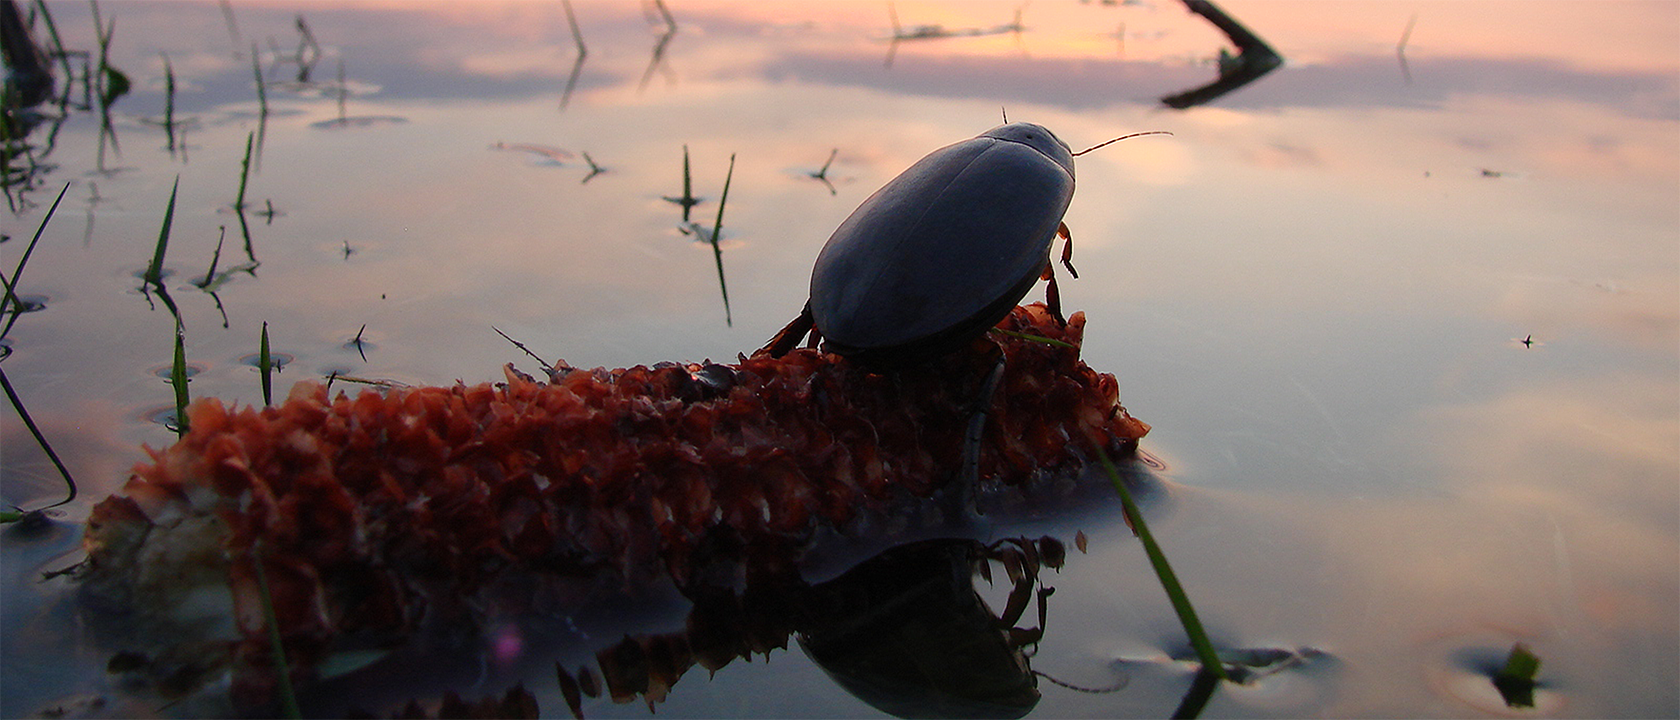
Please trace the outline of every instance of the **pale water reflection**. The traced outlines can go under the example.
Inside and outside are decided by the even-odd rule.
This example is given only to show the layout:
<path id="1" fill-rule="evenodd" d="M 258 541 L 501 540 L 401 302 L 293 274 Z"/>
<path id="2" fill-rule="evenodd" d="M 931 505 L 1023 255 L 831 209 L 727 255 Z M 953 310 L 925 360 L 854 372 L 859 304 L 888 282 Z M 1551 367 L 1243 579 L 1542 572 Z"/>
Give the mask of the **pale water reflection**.
<path id="1" fill-rule="evenodd" d="M 192 395 L 261 403 L 253 354 L 263 322 L 288 362 L 277 385 L 339 373 L 425 385 L 499 380 L 501 364 L 536 365 L 493 330 L 581 368 L 731 358 L 760 346 L 800 308 L 817 248 L 860 201 L 923 154 L 1011 119 L 1042 123 L 1078 149 L 1126 132 L 1168 130 L 1082 156 L 1070 213 L 1080 279 L 1061 281 L 1064 302 L 1089 314 L 1085 361 L 1119 377 L 1125 406 L 1155 427 L 1143 444 L 1168 466 L 1151 474 L 1155 529 L 1222 647 L 1322 650 L 1325 659 L 1216 693 L 1206 716 L 1468 716 L 1510 713 L 1467 661 L 1526 643 L 1543 659 L 1538 715 L 1673 716 L 1680 710 L 1680 4 L 1668 2 L 1222 2 L 1287 59 L 1283 68 L 1207 106 L 1172 112 L 1157 99 L 1212 80 L 1223 36 L 1175 2 L 1033 2 L 1022 10 L 1020 32 L 960 34 L 1013 22 L 1016 3 L 892 3 L 902 27 L 939 26 L 955 36 L 893 44 L 887 3 L 667 2 L 675 35 L 651 4 L 574 2 L 582 58 L 561 2 L 253 2 L 205 2 L 104 2 L 101 17 L 116 21 L 110 59 L 134 84 L 110 109 L 118 146 L 101 151 L 99 112 L 45 104 L 29 137 L 39 169 L 5 219 L 7 279 L 59 187 L 72 186 L 24 272 L 19 292 L 45 302 L 6 334 L 5 373 L 82 488 L 44 538 L 6 531 L 0 716 L 22 716 L 102 702 L 89 715 L 190 714 L 103 672 L 112 653 L 83 636 L 67 582 L 36 579 L 74 561 L 80 520 L 171 432 L 149 419 L 174 396 L 155 370 L 171 361 L 173 320 L 138 291 L 173 181 L 181 179 L 165 281 L 183 313 Z M 1190 680 L 1180 628 L 1113 504 L 998 523 L 989 536 L 1087 533 L 1092 546 L 1060 572 L 1034 668 L 1086 687 L 1130 678 L 1124 691 L 1089 695 L 1041 682 L 1038 716 L 1159 716 L 1173 711 Z M 414 677 L 380 666 L 342 685 L 381 699 L 494 694 L 522 679 L 548 716 L 566 716 L 552 662 L 575 664 L 624 635 L 681 629 L 686 608 L 669 598 L 632 613 L 585 609 L 508 666 L 485 657 Z M 681 679 L 657 712 L 679 716 L 861 716 L 875 713 L 793 649 Z M 4 413 L 3 503 L 32 510 L 62 498 L 62 483 L 13 410 Z M 685 145 L 705 230 L 736 155 L 721 243 L 734 324 L 726 326 L 711 246 L 679 231 Z M 97 49 L 88 4 L 48 2 L 66 48 Z M 261 149 L 247 191 L 249 247 L 232 212 L 247 136 L 261 129 Z M 166 147 L 164 52 L 174 73 L 184 150 Z M 222 269 L 255 259 L 211 294 L 197 290 L 225 226 Z M 585 716 L 650 716 L 646 705 L 587 700 Z M 250 54 L 257 46 L 269 113 L 262 119 Z M 832 154 L 828 186 L 809 178 Z"/>

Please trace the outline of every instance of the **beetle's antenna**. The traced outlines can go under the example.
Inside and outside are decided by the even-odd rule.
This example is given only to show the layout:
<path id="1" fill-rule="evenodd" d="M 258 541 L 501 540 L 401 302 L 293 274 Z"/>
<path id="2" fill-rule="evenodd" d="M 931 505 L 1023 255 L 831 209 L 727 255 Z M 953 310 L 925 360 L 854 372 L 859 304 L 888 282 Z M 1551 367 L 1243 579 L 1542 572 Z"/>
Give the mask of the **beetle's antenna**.
<path id="1" fill-rule="evenodd" d="M 1007 114 L 1007 110 L 1005 106 L 1000 106 L 1000 110 L 1002 111 L 1003 123 L 1008 125 Z"/>
<path id="2" fill-rule="evenodd" d="M 1154 135 L 1173 135 L 1173 133 L 1165 131 L 1150 131 L 1144 132 L 1134 133 L 1118 137 L 1072 154 L 1076 156 L 1085 154 L 1118 141 L 1141 136 Z"/>

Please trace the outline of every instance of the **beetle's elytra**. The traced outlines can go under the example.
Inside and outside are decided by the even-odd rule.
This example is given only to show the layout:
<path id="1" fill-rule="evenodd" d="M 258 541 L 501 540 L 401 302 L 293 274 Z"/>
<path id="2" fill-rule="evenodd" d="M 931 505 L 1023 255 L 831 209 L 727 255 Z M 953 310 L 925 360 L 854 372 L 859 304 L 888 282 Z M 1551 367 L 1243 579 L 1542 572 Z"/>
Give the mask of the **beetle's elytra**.
<path id="1" fill-rule="evenodd" d="M 1074 193 L 1073 152 L 1047 128 L 1031 123 L 1010 123 L 930 153 L 870 196 L 834 232 L 815 261 L 806 311 L 766 347 L 777 355 L 790 351 L 814 324 L 827 350 L 869 365 L 901 365 L 933 357 L 960 346 L 999 322 L 1046 271 L 1050 249 Z"/>

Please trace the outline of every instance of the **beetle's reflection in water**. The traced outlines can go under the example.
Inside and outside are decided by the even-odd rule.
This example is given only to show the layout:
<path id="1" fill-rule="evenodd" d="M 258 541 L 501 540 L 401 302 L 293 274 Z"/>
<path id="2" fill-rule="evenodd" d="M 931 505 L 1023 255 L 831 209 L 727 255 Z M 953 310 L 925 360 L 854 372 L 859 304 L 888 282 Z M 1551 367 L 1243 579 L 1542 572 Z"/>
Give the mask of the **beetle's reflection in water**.
<path id="1" fill-rule="evenodd" d="M 798 578 L 749 582 L 740 592 L 720 588 L 697 596 L 684 632 L 630 637 L 596 655 L 607 693 L 618 703 L 641 698 L 656 704 L 685 672 L 696 664 L 714 671 L 733 660 L 785 646 L 790 637 L 841 687 L 879 710 L 902 717 L 1022 717 L 1040 701 L 1036 675 L 1028 660 L 1043 632 L 1047 599 L 1054 589 L 1043 584 L 1041 568 L 1061 568 L 1065 546 L 1053 537 L 1011 538 L 988 545 L 969 539 L 931 539 L 895 546 L 828 581 L 810 585 Z M 573 677 L 562 669 L 560 682 L 575 715 L 581 717 L 580 694 L 595 695 L 601 690 L 587 666 Z M 997 581 L 1010 589 L 1005 607 L 994 612 L 975 584 L 976 577 L 992 582 L 994 565 L 1002 569 Z M 1024 614 L 1036 605 L 1037 625 L 1020 628 Z"/>

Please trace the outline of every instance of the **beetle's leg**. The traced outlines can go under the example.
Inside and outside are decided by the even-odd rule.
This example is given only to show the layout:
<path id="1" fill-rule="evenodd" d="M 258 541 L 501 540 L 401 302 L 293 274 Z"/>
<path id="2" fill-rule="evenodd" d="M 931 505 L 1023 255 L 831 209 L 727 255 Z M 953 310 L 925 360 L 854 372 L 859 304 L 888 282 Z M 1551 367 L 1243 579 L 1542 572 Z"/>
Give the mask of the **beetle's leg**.
<path id="1" fill-rule="evenodd" d="M 995 621 L 1000 630 L 1011 628 L 1021 619 L 1034 596 L 1033 591 L 1037 580 L 1036 572 L 1024 574 L 1015 580 L 1014 584 L 1007 598 L 1005 607 L 1002 613 Z"/>
<path id="2" fill-rule="evenodd" d="M 1053 268 L 1053 264 L 1047 262 L 1039 279 L 1047 281 L 1046 292 L 1046 307 L 1059 324 L 1065 325 L 1066 321 L 1062 313 L 1061 308 L 1059 289 Z"/>
<path id="3" fill-rule="evenodd" d="M 975 398 L 963 444 L 961 473 L 959 477 L 960 487 L 971 490 L 976 487 L 979 479 L 979 459 L 985 423 L 992 401 L 1005 369 L 1005 356 L 999 348 L 997 362 L 987 376 Z"/>
<path id="4" fill-rule="evenodd" d="M 1078 279 L 1078 274 L 1072 263 L 1072 254 L 1073 250 L 1072 245 L 1071 233 L 1065 222 L 1059 224 L 1057 234 L 1064 239 L 1064 246 L 1061 261 L 1074 279 Z"/>
<path id="5" fill-rule="evenodd" d="M 806 347 L 809 349 L 814 349 L 818 348 L 821 342 L 822 338 L 821 330 L 813 326 L 810 330 L 808 335 L 808 339 Z"/>
<path id="6" fill-rule="evenodd" d="M 771 357 L 776 358 L 782 357 L 792 350 L 805 336 L 813 331 L 814 321 L 808 301 L 799 315 L 772 338 L 759 352 L 767 352 Z"/>

